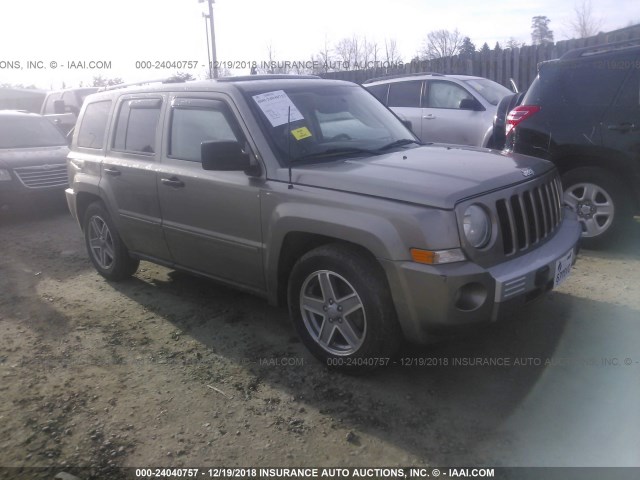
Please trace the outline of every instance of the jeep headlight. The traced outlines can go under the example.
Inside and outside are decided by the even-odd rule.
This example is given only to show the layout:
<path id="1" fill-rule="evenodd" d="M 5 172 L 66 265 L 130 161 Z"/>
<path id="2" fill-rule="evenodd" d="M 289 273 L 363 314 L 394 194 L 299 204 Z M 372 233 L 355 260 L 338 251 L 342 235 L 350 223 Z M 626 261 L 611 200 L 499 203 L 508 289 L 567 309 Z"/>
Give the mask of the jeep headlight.
<path id="1" fill-rule="evenodd" d="M 475 204 L 468 207 L 464 212 L 463 221 L 464 234 L 469 244 L 476 248 L 481 248 L 487 245 L 491 237 L 491 223 L 490 218 L 485 209 L 478 205 Z"/>
<path id="2" fill-rule="evenodd" d="M 11 176 L 8 170 L 4 169 L 0 169 L 0 181 L 9 181 L 11 180 Z"/>

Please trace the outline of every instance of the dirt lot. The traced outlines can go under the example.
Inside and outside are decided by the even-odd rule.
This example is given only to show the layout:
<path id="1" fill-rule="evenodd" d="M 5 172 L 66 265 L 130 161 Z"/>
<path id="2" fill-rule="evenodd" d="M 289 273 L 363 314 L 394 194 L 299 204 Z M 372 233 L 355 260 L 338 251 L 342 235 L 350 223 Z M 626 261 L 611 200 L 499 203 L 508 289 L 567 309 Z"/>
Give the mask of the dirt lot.
<path id="1" fill-rule="evenodd" d="M 269 307 L 263 300 L 202 280 L 144 262 L 133 280 L 113 285 L 98 275 L 89 264 L 80 232 L 62 204 L 0 219 L 0 466 L 54 466 L 54 472 L 91 466 L 95 478 L 103 478 L 115 466 L 394 466 L 399 465 L 482 466 L 640 466 L 640 222 L 621 245 L 607 252 L 583 251 L 567 283 L 508 323 L 442 341 L 428 347 L 405 347 L 404 355 L 433 365 L 407 367 L 399 364 L 364 377 L 353 378 L 332 373 L 316 362 L 296 339 L 285 310 Z M 481 366 L 478 360 L 502 358 L 504 366 Z M 455 359 L 476 362 L 476 366 L 452 365 Z"/>

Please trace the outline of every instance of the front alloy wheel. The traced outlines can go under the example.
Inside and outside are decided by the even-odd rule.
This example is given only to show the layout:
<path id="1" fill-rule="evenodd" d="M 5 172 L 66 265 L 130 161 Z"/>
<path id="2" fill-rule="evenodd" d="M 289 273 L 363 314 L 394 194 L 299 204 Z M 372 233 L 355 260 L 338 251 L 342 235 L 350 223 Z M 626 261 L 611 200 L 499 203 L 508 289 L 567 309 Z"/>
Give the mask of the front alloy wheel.
<path id="1" fill-rule="evenodd" d="M 312 354 L 330 368 L 353 372 L 366 371 L 388 363 L 399 347 L 401 339 L 401 332 L 388 284 L 384 272 L 373 256 L 361 248 L 349 244 L 331 243 L 313 249 L 297 260 L 289 276 L 288 289 L 288 299 L 289 311 L 299 337 Z"/>
<path id="2" fill-rule="evenodd" d="M 337 273 L 327 270 L 312 272 L 305 280 L 301 289 L 299 303 L 304 323 L 310 335 L 317 344 L 329 353 L 335 355 L 350 355 L 354 353 L 361 347 L 365 337 L 367 328 L 367 320 L 362 301 L 355 289 L 347 280 Z"/>

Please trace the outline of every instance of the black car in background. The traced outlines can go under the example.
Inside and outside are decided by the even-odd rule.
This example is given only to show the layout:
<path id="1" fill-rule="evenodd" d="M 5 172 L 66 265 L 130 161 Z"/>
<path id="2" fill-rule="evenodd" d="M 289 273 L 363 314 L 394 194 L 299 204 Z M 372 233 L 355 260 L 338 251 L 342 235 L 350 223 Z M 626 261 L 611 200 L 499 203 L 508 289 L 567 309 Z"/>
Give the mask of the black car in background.
<path id="1" fill-rule="evenodd" d="M 640 212 L 640 39 L 573 50 L 559 59 L 541 63 L 538 75 L 522 99 L 521 103 L 510 111 L 506 120 L 506 150 L 548 159 L 556 164 L 562 175 L 565 201 L 575 208 L 583 227 L 583 244 L 588 247 L 605 246 L 629 222 L 633 214 Z"/>
<path id="2" fill-rule="evenodd" d="M 30 205 L 40 200 L 55 198 L 64 198 L 64 190 L 68 185 L 66 158 L 69 151 L 66 140 L 60 131 L 49 121 L 41 115 L 19 111 L 0 110 L 0 211 L 8 210 L 12 207 Z"/>

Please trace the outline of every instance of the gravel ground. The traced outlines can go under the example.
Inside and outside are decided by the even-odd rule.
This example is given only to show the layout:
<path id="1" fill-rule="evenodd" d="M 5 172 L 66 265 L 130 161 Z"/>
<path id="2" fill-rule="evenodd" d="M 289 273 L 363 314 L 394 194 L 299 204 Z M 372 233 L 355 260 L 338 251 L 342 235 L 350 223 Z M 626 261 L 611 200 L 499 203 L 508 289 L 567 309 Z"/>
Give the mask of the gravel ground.
<path id="1" fill-rule="evenodd" d="M 91 467 L 78 475 L 84 478 L 117 478 L 115 467 L 314 466 L 640 466 L 640 231 L 640 222 L 618 246 L 605 252 L 583 251 L 567 283 L 508 322 L 443 340 L 427 347 L 404 346 L 403 355 L 422 365 L 389 367 L 358 378 L 330 372 L 313 359 L 297 340 L 284 309 L 271 308 L 261 299 L 145 262 L 132 280 L 116 284 L 108 283 L 91 268 L 79 230 L 62 204 L 0 218 L 0 467 L 52 467 L 52 471 L 80 472 L 75 467 Z M 478 361 L 501 358 L 504 366 L 481 366 Z M 455 359 L 476 365 L 452 365 Z"/>

